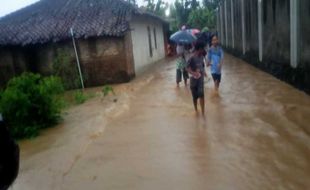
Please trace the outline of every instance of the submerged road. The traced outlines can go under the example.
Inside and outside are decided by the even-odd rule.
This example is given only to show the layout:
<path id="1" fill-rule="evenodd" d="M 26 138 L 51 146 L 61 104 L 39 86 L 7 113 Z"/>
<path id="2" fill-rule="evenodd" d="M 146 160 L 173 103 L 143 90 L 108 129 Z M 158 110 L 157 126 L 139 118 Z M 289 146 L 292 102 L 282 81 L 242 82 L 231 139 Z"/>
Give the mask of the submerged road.
<path id="1" fill-rule="evenodd" d="M 20 175 L 13 188 L 23 190 L 118 190 L 122 189 L 131 190 L 284 190 L 303 190 L 310 189 L 310 97 L 288 85 L 232 56 L 227 55 L 223 69 L 223 79 L 220 89 L 220 97 L 214 94 L 212 81 L 206 82 L 206 118 L 195 115 L 189 89 L 183 86 L 175 88 L 175 65 L 173 60 L 160 63 L 150 69 L 131 83 L 117 86 L 118 101 L 111 106 L 100 98 L 96 98 L 82 105 L 69 110 L 60 126 L 46 131 L 37 139 L 21 142 L 22 156 Z"/>

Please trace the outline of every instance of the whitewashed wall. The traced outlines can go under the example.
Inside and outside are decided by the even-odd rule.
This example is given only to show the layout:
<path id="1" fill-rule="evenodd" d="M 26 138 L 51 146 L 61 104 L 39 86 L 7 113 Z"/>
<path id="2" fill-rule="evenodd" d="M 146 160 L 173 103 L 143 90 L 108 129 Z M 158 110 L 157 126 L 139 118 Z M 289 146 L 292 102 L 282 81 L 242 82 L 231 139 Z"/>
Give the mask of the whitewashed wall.
<path id="1" fill-rule="evenodd" d="M 133 47 L 133 51 L 135 70 L 136 74 L 141 73 L 145 68 L 151 64 L 164 58 L 165 56 L 164 31 L 163 33 L 163 23 L 154 19 L 140 17 L 136 17 L 132 19 L 130 24 L 131 32 Z M 148 28 L 147 30 L 148 25 L 150 27 L 153 56 L 150 56 L 149 45 Z M 155 47 L 154 29 L 155 27 L 156 33 L 157 48 Z"/>

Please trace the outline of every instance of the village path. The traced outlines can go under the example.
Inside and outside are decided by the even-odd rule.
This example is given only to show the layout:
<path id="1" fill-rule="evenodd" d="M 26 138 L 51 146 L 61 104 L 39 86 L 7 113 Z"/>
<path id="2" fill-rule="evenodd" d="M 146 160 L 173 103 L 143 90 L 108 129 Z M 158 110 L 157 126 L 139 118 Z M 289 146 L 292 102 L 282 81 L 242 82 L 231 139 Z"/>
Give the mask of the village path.
<path id="1" fill-rule="evenodd" d="M 215 96 L 212 89 L 212 81 L 206 82 L 206 118 L 196 117 L 193 110 L 189 88 L 181 86 L 178 90 L 175 86 L 175 65 L 173 60 L 159 63 L 130 83 L 116 86 L 117 102 L 103 100 L 98 97 L 82 105 L 69 109 L 64 117 L 64 121 L 60 126 L 43 132 L 41 136 L 33 140 L 21 142 L 21 166 L 20 175 L 13 187 L 14 190 L 104 190 L 167 190 L 269 190 L 301 190 L 310 189 L 310 97 L 288 85 L 232 56 L 227 54 L 223 70 L 223 81 L 220 91 L 220 97 Z"/>

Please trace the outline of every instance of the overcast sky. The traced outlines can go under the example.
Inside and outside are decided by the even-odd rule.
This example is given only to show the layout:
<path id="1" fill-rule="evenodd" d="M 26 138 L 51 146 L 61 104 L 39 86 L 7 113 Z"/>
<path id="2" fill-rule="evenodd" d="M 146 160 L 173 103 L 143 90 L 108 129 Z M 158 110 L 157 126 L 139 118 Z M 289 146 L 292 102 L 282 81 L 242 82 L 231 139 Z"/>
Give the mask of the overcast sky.
<path id="1" fill-rule="evenodd" d="M 26 6 L 34 3 L 40 0 L 0 0 L 0 17 L 1 17 L 17 10 Z M 144 0 L 137 0 L 137 2 L 139 5 L 140 6 L 144 4 Z M 175 1 L 176 0 L 165 0 L 163 1 L 171 3 Z"/>
<path id="2" fill-rule="evenodd" d="M 39 0 L 0 0 L 0 17 L 8 14 L 21 8 L 31 4 L 38 1 Z"/>

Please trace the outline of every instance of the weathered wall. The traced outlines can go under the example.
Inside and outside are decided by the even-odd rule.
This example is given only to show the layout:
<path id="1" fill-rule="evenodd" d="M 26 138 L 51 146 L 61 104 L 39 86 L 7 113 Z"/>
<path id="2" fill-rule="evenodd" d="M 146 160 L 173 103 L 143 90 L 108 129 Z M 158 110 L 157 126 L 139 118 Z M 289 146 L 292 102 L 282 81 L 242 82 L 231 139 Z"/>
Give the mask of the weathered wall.
<path id="1" fill-rule="evenodd" d="M 290 64 L 290 5 L 290 0 L 263 0 L 263 42 L 264 46 L 263 51 L 264 59 L 273 61 L 279 64 Z"/>
<path id="2" fill-rule="evenodd" d="M 163 25 L 161 22 L 154 19 L 139 17 L 134 17 L 130 24 L 133 48 L 134 61 L 135 65 L 135 69 L 136 73 L 138 73 L 143 70 L 146 66 L 151 64 L 165 57 L 165 51 L 164 36 Z M 153 55 L 150 55 L 149 44 L 148 27 L 150 28 L 151 40 L 152 51 Z M 155 44 L 154 27 L 156 31 L 156 37 L 157 47 L 155 47 Z"/>
<path id="3" fill-rule="evenodd" d="M 291 10 L 291 4 L 294 0 L 222 0 L 218 12 L 218 28 L 222 45 L 229 51 L 253 64 L 258 67 L 310 93 L 310 79 L 309 75 L 310 61 L 310 8 L 310 1 L 306 0 L 300 0 L 297 6 L 297 36 L 295 41 L 291 29 L 295 25 L 291 21 L 291 16 L 296 15 Z M 291 54 L 293 50 L 298 49 L 297 58 L 297 66 L 293 65 L 296 61 Z M 260 41 L 262 45 L 261 48 L 262 60 L 259 59 L 259 47 Z M 261 24 L 262 30 L 261 41 L 259 39 L 259 24 Z M 261 2 L 261 23 L 259 21 L 259 2 Z M 297 43 L 296 47 L 291 42 L 291 38 Z"/>
<path id="4" fill-rule="evenodd" d="M 300 0 L 300 2 L 302 6 L 300 6 L 300 19 L 301 25 L 300 23 L 301 39 L 301 64 L 308 64 L 306 65 L 310 66 L 310 1 L 308 0 Z"/>
<path id="5" fill-rule="evenodd" d="M 85 86 L 94 86 L 103 85 L 109 83 L 115 83 L 128 82 L 135 75 L 133 63 L 133 58 L 132 51 L 129 50 L 131 40 L 127 33 L 126 37 L 116 38 L 109 37 L 84 39 L 76 40 L 77 48 L 81 65 L 81 69 L 85 80 Z M 53 62 L 59 49 L 69 54 L 72 60 L 72 64 L 76 65 L 75 52 L 71 40 L 59 43 L 50 43 L 42 45 L 31 46 L 20 48 L 10 48 L 0 49 L 0 86 L 4 86 L 9 79 L 16 75 L 28 70 L 29 71 L 41 73 L 43 75 L 49 75 L 53 73 Z"/>
<path id="6" fill-rule="evenodd" d="M 130 78 L 134 78 L 135 76 L 135 71 L 134 60 L 132 39 L 131 32 L 127 32 L 125 36 L 124 49 L 123 53 L 124 52 L 126 56 L 126 60 L 127 64 L 126 65 L 127 67 L 127 71 Z"/>
<path id="7" fill-rule="evenodd" d="M 24 71 L 27 71 L 28 69 L 26 62 L 26 58 L 21 49 L 16 47 L 7 47 L 5 48 L 0 48 L 0 87 L 4 86 L 7 82 L 10 79 L 16 75 L 20 74 Z"/>
<path id="8" fill-rule="evenodd" d="M 82 73 L 83 73 L 86 86 L 94 86 L 103 85 L 109 83 L 113 83 L 128 82 L 133 75 L 132 70 L 130 74 L 127 65 L 127 58 L 125 53 L 125 43 L 124 38 L 91 38 L 86 40 L 82 39 L 76 40 L 77 48 L 81 66 Z M 51 74 L 52 70 L 53 59 L 55 58 L 57 49 L 61 49 L 66 52 L 69 53 L 72 58 L 72 64 L 76 64 L 75 54 L 73 46 L 71 41 L 61 43 L 53 44 L 48 44 L 37 48 L 37 62 L 40 63 L 37 67 L 39 73 L 47 75 Z"/>
<path id="9" fill-rule="evenodd" d="M 80 59 L 83 71 L 87 77 L 86 84 L 89 86 L 94 86 L 101 85 L 109 83 L 113 83 L 128 82 L 130 79 L 127 69 L 126 54 L 124 53 L 125 47 L 124 42 L 124 38 L 102 38 L 104 39 L 81 40 L 78 41 L 78 45 L 80 54 Z"/>
<path id="10" fill-rule="evenodd" d="M 246 10 L 245 13 L 245 23 L 246 21 L 245 27 L 246 35 L 246 41 L 249 43 L 246 43 L 246 51 L 253 52 L 257 53 L 258 51 L 258 39 L 257 41 L 258 35 L 258 31 L 257 18 L 258 20 L 257 13 L 257 0 L 246 0 L 245 3 Z"/>
<path id="11" fill-rule="evenodd" d="M 0 86 L 4 86 L 6 82 L 7 81 L 12 77 L 13 77 L 15 72 L 14 69 L 13 60 L 12 55 L 10 51 L 6 49 L 0 49 Z"/>

